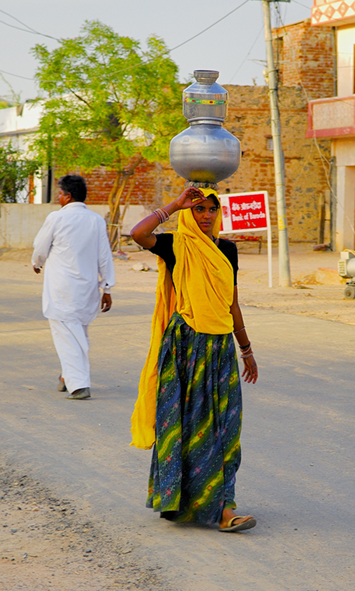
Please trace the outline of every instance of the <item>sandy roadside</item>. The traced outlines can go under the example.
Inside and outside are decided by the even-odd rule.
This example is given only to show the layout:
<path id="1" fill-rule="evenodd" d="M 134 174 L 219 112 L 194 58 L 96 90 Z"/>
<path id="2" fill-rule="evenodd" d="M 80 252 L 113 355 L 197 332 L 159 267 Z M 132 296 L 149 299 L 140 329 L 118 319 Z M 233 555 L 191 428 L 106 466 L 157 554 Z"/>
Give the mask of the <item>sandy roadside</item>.
<path id="1" fill-rule="evenodd" d="M 21 472 L 8 465 L 0 457 L 0 591 L 88 591 L 102 591 L 110 589 L 125 590 L 136 589 L 169 591 L 169 586 L 160 580 L 159 568 L 131 558 L 131 553 L 134 548 L 129 529 L 121 530 L 119 539 L 113 540 L 105 530 L 103 525 L 87 521 L 82 509 L 78 509 L 67 499 L 59 499 L 51 491 L 32 479 L 30 475 Z"/>
<path id="2" fill-rule="evenodd" d="M 268 266 L 266 249 L 259 255 L 256 246 L 242 245 L 239 249 L 239 266 L 238 287 L 240 303 L 247 306 L 253 306 L 281 312 L 314 317 L 349 324 L 355 324 L 355 300 L 347 300 L 344 296 L 344 282 L 337 273 L 337 263 L 340 257 L 338 253 L 328 252 L 314 252 L 311 245 L 299 244 L 290 246 L 290 253 L 292 288 L 278 288 L 278 261 L 276 249 L 273 254 L 273 288 L 268 288 Z M 155 291 L 157 270 L 156 256 L 146 251 L 140 252 L 127 252 L 130 260 L 124 261 L 116 259 L 117 284 L 122 289 L 137 289 L 141 291 Z M 133 271 L 132 266 L 137 263 L 146 263 L 153 271 Z"/>
<path id="3" fill-rule="evenodd" d="M 347 300 L 344 296 L 344 282 L 337 273 L 338 253 L 328 252 L 314 252 L 310 244 L 301 244 L 291 245 L 290 252 L 292 288 L 278 288 L 278 262 L 276 248 L 273 253 L 273 288 L 268 288 L 268 270 L 266 249 L 259 255 L 256 245 L 242 244 L 239 248 L 239 272 L 238 283 L 240 303 L 247 306 L 254 306 L 266 309 L 350 324 L 355 324 L 355 299 Z M 116 280 L 116 287 L 120 289 L 154 293 L 157 279 L 157 257 L 149 252 L 133 250 L 130 246 L 126 250 L 128 261 L 115 258 Z M 34 281 L 30 262 L 31 250 L 0 250 L 0 279 L 11 279 L 19 281 Z M 150 271 L 135 271 L 131 268 L 138 263 L 145 263 Z"/>

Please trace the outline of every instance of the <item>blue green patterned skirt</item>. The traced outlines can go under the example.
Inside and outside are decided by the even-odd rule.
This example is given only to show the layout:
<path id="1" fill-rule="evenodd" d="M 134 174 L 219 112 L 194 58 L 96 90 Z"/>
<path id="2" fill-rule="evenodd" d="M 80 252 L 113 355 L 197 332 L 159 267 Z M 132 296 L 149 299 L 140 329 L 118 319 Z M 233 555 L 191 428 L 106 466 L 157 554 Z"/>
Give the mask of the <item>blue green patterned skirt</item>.
<path id="1" fill-rule="evenodd" d="M 154 447 L 150 474 L 147 507 L 161 512 L 161 517 L 178 522 L 189 521 L 208 524 L 219 522 L 224 508 L 235 508 L 234 495 L 235 476 L 241 462 L 240 436 L 242 412 L 241 389 L 233 335 L 213 335 L 195 332 L 178 313 L 174 313 L 164 334 L 159 355 L 157 398 L 156 443 Z"/>

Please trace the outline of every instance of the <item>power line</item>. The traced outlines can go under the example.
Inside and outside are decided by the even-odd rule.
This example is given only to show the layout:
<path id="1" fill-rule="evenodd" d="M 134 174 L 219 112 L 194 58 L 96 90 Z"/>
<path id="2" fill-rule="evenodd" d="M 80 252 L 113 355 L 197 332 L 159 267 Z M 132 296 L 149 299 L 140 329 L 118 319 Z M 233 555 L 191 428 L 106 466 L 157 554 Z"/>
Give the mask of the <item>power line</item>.
<path id="1" fill-rule="evenodd" d="M 311 8 L 301 3 L 296 0 L 293 0 L 293 2 L 303 7 L 308 9 L 309 11 L 310 9 Z"/>
<path id="2" fill-rule="evenodd" d="M 18 26 L 9 24 L 2 20 L 0 20 L 0 24 L 1 23 L 9 27 L 32 34 L 37 35 L 59 41 L 59 39 L 55 38 L 55 37 L 30 30 L 19 27 Z"/>
<path id="3" fill-rule="evenodd" d="M 0 8 L 0 12 L 12 18 L 21 24 L 23 24 L 26 28 L 27 29 L 13 25 L 2 20 L 0 20 L 0 24 L 1 23 L 7 26 L 24 32 L 41 36 L 52 39 L 58 41 L 60 40 L 50 35 L 44 34 L 37 31 L 33 29 L 15 17 L 14 17 L 8 13 L 7 13 L 1 9 Z"/>
<path id="4" fill-rule="evenodd" d="M 209 30 L 222 21 L 239 9 L 249 1 L 250 0 L 245 0 L 244 2 L 221 18 L 200 32 L 183 42 L 168 51 L 173 51 L 182 46 L 201 35 L 205 32 Z"/>
<path id="5" fill-rule="evenodd" d="M 249 2 L 249 0 L 245 0 L 244 2 L 228 13 L 216 21 L 212 24 L 190 38 L 170 49 L 168 47 L 167 50 L 161 53 L 158 57 L 162 57 L 164 54 L 169 53 L 179 48 L 201 35 L 212 28 L 219 23 L 225 19 L 240 8 Z M 136 65 L 114 72 L 117 74 L 127 71 L 131 70 L 142 65 L 143 64 L 136 64 Z M 150 62 L 145 62 L 148 63 Z"/>
<path id="6" fill-rule="evenodd" d="M 1 14 L 2 13 L 23 25 L 28 29 L 34 31 L 32 32 L 37 32 L 31 27 L 30 27 L 21 21 L 17 18 L 12 15 L 1 9 L 0 10 Z"/>
<path id="7" fill-rule="evenodd" d="M 2 70 L 0 70 L 1 73 L 9 75 L 20 78 L 27 80 L 29 80 L 33 81 L 34 79 L 35 78 L 30 78 L 15 74 Z"/>
<path id="8" fill-rule="evenodd" d="M 219 23 L 238 10 L 243 6 L 249 2 L 249 0 L 245 0 L 244 2 L 228 13 L 195 35 L 174 47 L 163 52 L 157 57 L 161 57 L 165 54 L 173 51 L 183 46 L 212 28 Z M 15 28 L 21 30 L 25 32 L 31 33 L 50 38 L 55 40 L 60 41 L 60 40 L 52 36 L 43 34 L 38 32 L 33 29 L 29 30 L 20 28 L 0 20 L 0 22 L 10 27 Z M 137 64 L 130 67 L 119 70 L 115 72 L 117 74 L 134 69 L 142 65 L 143 64 Z M 1 12 L 23 24 L 27 27 L 27 26 L 16 18 L 11 15 L 0 9 L 0 13 Z M 33 78 L 28 78 L 18 75 L 4 72 L 10 75 L 30 80 L 33 80 Z"/>
<path id="9" fill-rule="evenodd" d="M 252 45 L 249 50 L 244 59 L 241 63 L 238 68 L 235 72 L 230 80 L 229 84 L 231 84 L 231 83 L 233 79 L 239 71 L 246 61 L 255 45 L 263 29 L 263 24 L 257 35 Z"/>
<path id="10" fill-rule="evenodd" d="M 249 0 L 245 0 L 243 3 L 238 6 L 204 29 L 195 35 L 184 41 L 178 45 L 161 53 L 159 57 L 161 57 L 165 54 L 175 50 L 203 34 L 235 12 L 240 8 L 249 2 Z M 61 40 L 50 35 L 46 35 L 37 31 L 33 29 L 29 30 L 20 28 L 0 20 L 0 22 L 9 27 L 12 27 L 26 33 L 32 33 L 36 35 L 40 35 L 43 37 L 47 37 L 56 41 L 60 41 Z M 116 74 L 120 74 L 122 72 L 126 72 L 135 68 L 138 68 L 142 64 L 136 64 L 136 65 L 116 71 Z M 18 78 L 23 78 L 26 80 L 33 80 L 33 78 L 27 78 L 24 76 L 20 76 L 17 74 L 10 74 L 9 72 L 5 72 L 11 76 L 15 76 Z M 24 24 L 15 17 L 4 11 L 0 9 L 0 11 L 7 15 L 16 20 L 23 25 Z"/>
<path id="11" fill-rule="evenodd" d="M 215 26 L 227 18 L 232 14 L 238 10 L 243 6 L 249 2 L 249 0 L 245 0 L 244 2 L 213 23 L 195 35 L 174 47 L 167 51 L 171 52 L 179 48 L 201 35 Z M 26 29 L 21 28 L 14 25 L 9 24 L 2 20 L 0 22 L 8 26 L 25 32 L 34 34 L 49 38 L 57 41 L 61 40 L 50 35 L 45 34 L 41 33 L 30 27 L 9 13 L 6 12 L 0 8 L 0 12 L 12 18 L 18 22 L 26 27 Z M 139 66 L 132 66 L 132 68 Z"/>

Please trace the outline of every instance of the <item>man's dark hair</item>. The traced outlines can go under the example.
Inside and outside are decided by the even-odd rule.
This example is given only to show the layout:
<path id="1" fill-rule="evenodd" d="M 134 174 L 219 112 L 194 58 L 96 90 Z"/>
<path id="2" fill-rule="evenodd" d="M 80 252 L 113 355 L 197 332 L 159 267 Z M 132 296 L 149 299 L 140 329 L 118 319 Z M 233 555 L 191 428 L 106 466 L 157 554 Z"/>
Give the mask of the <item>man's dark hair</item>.
<path id="1" fill-rule="evenodd" d="M 66 194 L 70 193 L 73 200 L 80 202 L 84 202 L 86 198 L 87 194 L 87 187 L 84 178 L 78 175 L 65 175 L 59 179 L 57 184 L 63 191 Z"/>

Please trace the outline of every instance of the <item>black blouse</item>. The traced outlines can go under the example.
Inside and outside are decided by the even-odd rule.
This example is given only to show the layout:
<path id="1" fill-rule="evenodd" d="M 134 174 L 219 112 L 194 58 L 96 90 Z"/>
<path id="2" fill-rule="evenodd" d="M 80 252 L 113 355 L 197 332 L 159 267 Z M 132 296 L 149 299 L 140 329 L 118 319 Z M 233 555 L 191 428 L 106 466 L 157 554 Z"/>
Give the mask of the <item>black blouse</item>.
<path id="1" fill-rule="evenodd" d="M 173 233 L 167 233 L 165 234 L 155 234 L 157 240 L 155 245 L 149 250 L 163 259 L 166 264 L 168 269 L 172 274 L 176 261 L 175 255 L 173 251 Z M 219 238 L 218 247 L 230 262 L 233 268 L 234 278 L 234 285 L 237 285 L 238 257 L 238 253 L 236 245 L 232 242 L 228 240 Z"/>

